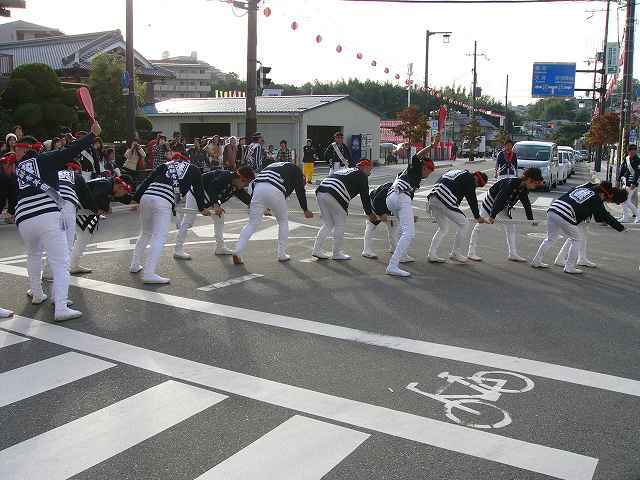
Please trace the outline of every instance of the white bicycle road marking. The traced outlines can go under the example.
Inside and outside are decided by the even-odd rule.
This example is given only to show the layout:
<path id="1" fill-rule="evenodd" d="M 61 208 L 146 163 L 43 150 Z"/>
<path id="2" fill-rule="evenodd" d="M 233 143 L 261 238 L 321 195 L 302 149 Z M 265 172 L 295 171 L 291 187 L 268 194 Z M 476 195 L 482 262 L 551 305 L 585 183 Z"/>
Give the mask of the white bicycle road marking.
<path id="1" fill-rule="evenodd" d="M 511 394 L 528 392 L 534 388 L 534 383 L 531 379 L 513 372 L 499 371 L 481 371 L 474 374 L 470 377 L 464 377 L 452 375 L 447 372 L 442 372 L 437 376 L 448 382 L 433 394 L 418 389 L 419 382 L 408 383 L 406 389 L 440 402 L 445 405 L 446 417 L 455 423 L 470 427 L 481 429 L 489 429 L 502 428 L 512 423 L 510 414 L 493 403 L 488 402 L 497 402 L 502 395 L 506 393 Z M 470 404 L 487 406 L 490 410 L 499 411 L 499 419 L 491 423 L 480 423 L 476 420 L 465 420 L 454 414 L 454 410 L 459 410 L 477 416 L 481 416 L 481 412 L 468 406 Z M 453 394 L 443 395 L 444 391 L 456 383 L 468 387 L 478 393 L 464 394 Z M 505 387 L 511 381 L 510 388 Z M 514 388 L 517 382 L 520 388 Z M 512 377 L 510 381 L 507 377 Z"/>

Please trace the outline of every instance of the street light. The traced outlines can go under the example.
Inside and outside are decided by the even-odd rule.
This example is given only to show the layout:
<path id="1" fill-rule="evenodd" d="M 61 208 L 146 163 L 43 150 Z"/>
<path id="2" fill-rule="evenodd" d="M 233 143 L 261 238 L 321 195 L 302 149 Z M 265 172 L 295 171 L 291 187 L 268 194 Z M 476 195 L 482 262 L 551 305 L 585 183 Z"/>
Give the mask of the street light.
<path id="1" fill-rule="evenodd" d="M 432 32 L 427 29 L 426 36 L 426 43 L 425 66 L 425 91 L 428 87 L 429 60 L 429 51 L 430 37 L 433 35 L 443 35 L 443 43 L 447 44 L 449 43 L 452 32 L 445 31 L 439 32 Z"/>

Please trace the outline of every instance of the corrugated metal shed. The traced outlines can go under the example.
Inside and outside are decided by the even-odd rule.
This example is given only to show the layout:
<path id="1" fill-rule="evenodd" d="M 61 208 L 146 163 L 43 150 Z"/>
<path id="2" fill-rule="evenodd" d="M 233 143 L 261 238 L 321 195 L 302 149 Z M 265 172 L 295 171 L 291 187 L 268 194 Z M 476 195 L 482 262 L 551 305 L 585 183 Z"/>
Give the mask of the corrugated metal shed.
<path id="1" fill-rule="evenodd" d="M 146 115 L 207 114 L 244 114 L 246 106 L 246 98 L 236 97 L 229 98 L 201 98 L 171 99 L 144 107 L 144 111 Z M 304 95 L 300 96 L 273 96 L 257 97 L 257 113 L 298 113 L 321 107 L 325 105 L 344 100 L 349 99 L 349 95 Z"/>

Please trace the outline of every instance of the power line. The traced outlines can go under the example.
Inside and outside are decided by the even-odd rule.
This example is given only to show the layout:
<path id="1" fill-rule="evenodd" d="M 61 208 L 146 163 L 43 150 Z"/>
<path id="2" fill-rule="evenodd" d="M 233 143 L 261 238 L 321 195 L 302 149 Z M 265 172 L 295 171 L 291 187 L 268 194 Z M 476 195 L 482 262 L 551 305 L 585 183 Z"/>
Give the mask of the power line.
<path id="1" fill-rule="evenodd" d="M 341 1 L 354 2 L 365 2 L 388 3 L 422 4 L 517 4 L 540 3 L 564 3 L 587 2 L 602 2 L 607 0 L 343 0 Z"/>

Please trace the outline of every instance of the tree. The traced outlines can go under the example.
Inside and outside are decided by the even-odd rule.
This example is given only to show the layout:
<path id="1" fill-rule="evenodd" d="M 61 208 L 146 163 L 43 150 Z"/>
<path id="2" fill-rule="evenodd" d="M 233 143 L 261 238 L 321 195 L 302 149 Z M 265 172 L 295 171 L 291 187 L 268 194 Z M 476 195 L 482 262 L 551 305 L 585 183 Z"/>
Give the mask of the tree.
<path id="1" fill-rule="evenodd" d="M 71 92 L 73 102 L 69 103 L 70 93 L 64 89 L 56 73 L 48 65 L 38 64 L 27 64 L 19 67 L 14 70 L 3 93 L 0 102 L 4 110 L 3 123 L 9 121 L 23 126 L 27 133 L 42 138 L 49 138 L 58 133 L 61 125 L 74 126 L 78 120 L 75 108 L 75 95 Z"/>
<path id="2" fill-rule="evenodd" d="M 587 124 L 583 123 L 581 124 L 569 124 L 561 125 L 556 132 L 552 135 L 552 139 L 555 143 L 559 145 L 563 145 L 572 146 L 577 139 L 581 137 L 587 132 L 588 128 Z"/>
<path id="3" fill-rule="evenodd" d="M 127 97 L 122 94 L 122 86 L 121 81 L 125 66 L 124 58 L 120 55 L 110 54 L 101 54 L 93 59 L 89 83 L 97 117 L 102 127 L 102 136 L 106 141 L 121 140 L 127 137 Z M 138 106 L 142 106 L 145 88 L 136 76 L 135 88 Z"/>
<path id="4" fill-rule="evenodd" d="M 479 145 L 480 141 L 480 136 L 482 135 L 482 131 L 478 120 L 474 118 L 473 120 L 464 127 L 462 132 L 463 136 L 464 142 L 468 143 L 469 149 L 469 157 L 470 161 L 473 161 L 475 156 L 474 152 Z"/>
<path id="5" fill-rule="evenodd" d="M 399 113 L 397 117 L 402 123 L 398 126 L 394 128 L 395 134 L 408 139 L 410 144 L 414 145 L 419 144 L 424 144 L 426 138 L 430 131 L 430 125 L 426 114 L 420 113 L 416 107 L 412 105 Z"/>
<path id="6" fill-rule="evenodd" d="M 586 136 L 587 144 L 591 146 L 603 146 L 617 143 L 619 136 L 619 115 L 614 112 L 607 112 L 602 115 L 595 117 L 592 122 L 591 127 Z"/>

